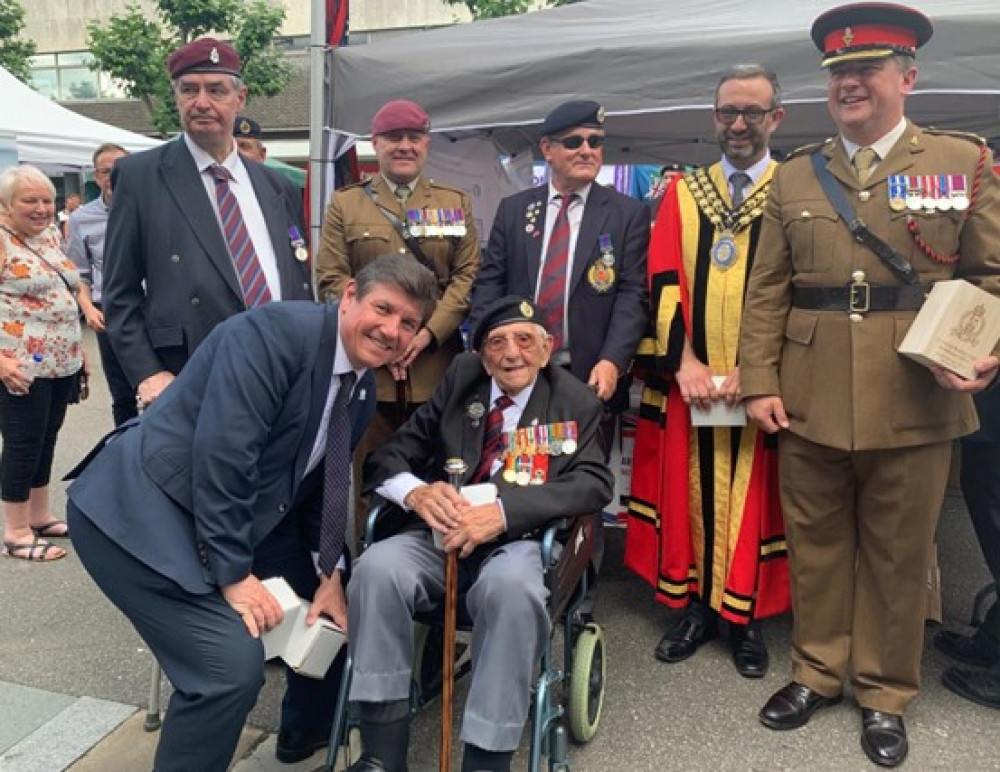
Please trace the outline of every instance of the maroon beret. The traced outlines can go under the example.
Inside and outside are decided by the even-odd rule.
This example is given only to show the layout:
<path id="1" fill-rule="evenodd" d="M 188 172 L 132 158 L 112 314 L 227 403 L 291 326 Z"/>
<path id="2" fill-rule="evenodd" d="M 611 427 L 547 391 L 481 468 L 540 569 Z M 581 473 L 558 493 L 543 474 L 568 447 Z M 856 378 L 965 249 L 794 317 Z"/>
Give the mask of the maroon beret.
<path id="1" fill-rule="evenodd" d="M 187 73 L 218 73 L 241 76 L 241 62 L 238 54 L 230 44 L 210 37 L 204 37 L 191 42 L 174 51 L 168 58 L 167 65 L 170 76 L 173 80 Z"/>
<path id="2" fill-rule="evenodd" d="M 430 119 L 426 112 L 416 103 L 408 100 L 395 100 L 387 103 L 380 108 L 372 119 L 371 130 L 372 135 L 384 134 L 392 131 L 411 130 L 423 132 L 428 132 L 430 128 Z"/>

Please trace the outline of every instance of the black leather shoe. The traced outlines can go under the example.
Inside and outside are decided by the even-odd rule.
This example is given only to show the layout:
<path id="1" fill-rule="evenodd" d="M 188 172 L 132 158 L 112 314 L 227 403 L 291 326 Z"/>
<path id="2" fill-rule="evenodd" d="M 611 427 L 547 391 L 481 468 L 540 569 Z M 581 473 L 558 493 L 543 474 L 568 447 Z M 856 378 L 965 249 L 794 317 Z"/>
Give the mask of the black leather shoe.
<path id="1" fill-rule="evenodd" d="M 964 664 L 975 667 L 990 667 L 1000 662 L 1000 652 L 988 648 L 975 636 L 964 635 L 955 631 L 944 630 L 937 633 L 933 640 L 934 646 L 949 657 Z"/>
<path id="2" fill-rule="evenodd" d="M 841 695 L 826 697 L 799 683 L 792 682 L 774 693 L 759 713 L 759 720 L 766 727 L 776 730 L 788 730 L 798 728 L 807 724 L 813 713 L 818 709 L 835 705 L 841 701 Z"/>
<path id="3" fill-rule="evenodd" d="M 347 772 L 386 772 L 387 768 L 376 758 L 363 754 L 356 762 L 347 768 Z"/>
<path id="4" fill-rule="evenodd" d="M 945 687 L 962 697 L 984 706 L 993 708 L 1000 709 L 1000 669 L 994 668 L 989 671 L 977 670 L 971 670 L 966 668 L 950 667 L 943 672 L 942 681 Z"/>
<path id="5" fill-rule="evenodd" d="M 305 760 L 318 750 L 325 747 L 329 744 L 329 734 L 310 735 L 300 730 L 279 730 L 275 754 L 278 761 L 283 763 L 290 764 Z"/>
<path id="6" fill-rule="evenodd" d="M 685 660 L 694 654 L 700 645 L 716 637 L 717 629 L 714 613 L 705 607 L 694 611 L 690 605 L 678 620 L 663 637 L 655 649 L 655 657 L 663 662 L 674 663 Z"/>
<path id="7" fill-rule="evenodd" d="M 737 672 L 744 678 L 761 678 L 766 674 L 769 663 L 769 657 L 763 635 L 758 626 L 753 623 L 747 626 L 730 624 L 730 635 L 733 651 L 733 659 Z"/>
<path id="8" fill-rule="evenodd" d="M 862 708 L 863 727 L 861 737 L 861 745 L 868 758 L 876 764 L 887 767 L 899 766 L 905 759 L 908 751 L 908 744 L 905 727 L 901 716 L 870 709 Z"/>

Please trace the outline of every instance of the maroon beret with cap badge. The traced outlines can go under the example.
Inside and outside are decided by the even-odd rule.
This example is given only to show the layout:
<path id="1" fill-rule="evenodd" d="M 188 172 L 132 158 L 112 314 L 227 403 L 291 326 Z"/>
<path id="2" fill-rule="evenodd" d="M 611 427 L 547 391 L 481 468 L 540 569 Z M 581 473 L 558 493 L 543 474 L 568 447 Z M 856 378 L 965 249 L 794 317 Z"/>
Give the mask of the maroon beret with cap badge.
<path id="1" fill-rule="evenodd" d="M 371 129 L 372 136 L 395 131 L 417 131 L 425 133 L 430 130 L 430 119 L 426 112 L 417 103 L 407 100 L 395 100 L 387 103 L 378 110 L 372 120 Z"/>
<path id="2" fill-rule="evenodd" d="M 187 73 L 220 73 L 241 77 L 241 62 L 238 54 L 230 44 L 210 37 L 204 37 L 191 42 L 174 51 L 167 59 L 167 67 L 171 78 L 175 79 Z"/>

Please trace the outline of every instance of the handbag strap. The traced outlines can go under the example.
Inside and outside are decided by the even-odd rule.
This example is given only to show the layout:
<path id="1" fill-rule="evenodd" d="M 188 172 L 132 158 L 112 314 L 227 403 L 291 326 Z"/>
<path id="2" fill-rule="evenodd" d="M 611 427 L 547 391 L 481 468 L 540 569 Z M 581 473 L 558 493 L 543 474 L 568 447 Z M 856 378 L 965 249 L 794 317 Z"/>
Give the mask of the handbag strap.
<path id="1" fill-rule="evenodd" d="M 367 194 L 375 206 L 389 222 L 417 260 L 436 275 L 435 266 L 427 257 L 417 241 L 407 230 L 404 223 L 390 210 L 379 203 L 372 188 L 372 181 L 368 180 L 363 186 Z"/>
<path id="2" fill-rule="evenodd" d="M 34 248 L 6 226 L 0 226 L 11 238 L 15 240 L 45 264 L 45 266 L 55 273 L 61 280 L 74 301 L 78 306 L 78 300 L 75 292 L 69 282 L 59 269 L 46 259 L 43 254 Z"/>
<path id="3" fill-rule="evenodd" d="M 814 152 L 811 156 L 812 165 L 817 178 L 830 203 L 858 241 L 871 250 L 886 266 L 892 273 L 905 283 L 913 285 L 919 283 L 919 275 L 910 263 L 877 235 L 872 232 L 852 208 L 838 183 L 827 167 L 828 159 L 820 152 Z"/>

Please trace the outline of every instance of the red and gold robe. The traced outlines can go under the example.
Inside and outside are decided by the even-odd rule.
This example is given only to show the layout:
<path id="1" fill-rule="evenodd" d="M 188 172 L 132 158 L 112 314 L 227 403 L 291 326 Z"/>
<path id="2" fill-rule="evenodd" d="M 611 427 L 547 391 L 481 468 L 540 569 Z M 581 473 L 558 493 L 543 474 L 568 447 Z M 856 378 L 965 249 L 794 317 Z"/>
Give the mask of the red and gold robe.
<path id="1" fill-rule="evenodd" d="M 716 375 L 728 375 L 738 362 L 737 349 L 745 288 L 761 224 L 760 215 L 734 237 L 738 252 L 735 263 L 723 270 L 713 264 L 709 253 L 720 233 L 698 205 L 684 177 L 673 181 L 662 203 L 651 240 L 648 263 L 653 328 L 640 347 L 636 365 L 645 382 L 636 435 L 625 553 L 626 565 L 654 586 L 656 600 L 670 607 L 684 607 L 693 593 L 727 620 L 742 624 L 786 611 L 790 607 L 786 548 L 779 501 L 776 445 L 755 427 L 691 427 L 689 408 L 682 400 L 673 375 L 679 365 L 685 334 L 699 359 Z M 709 177 L 728 206 L 731 198 L 721 163 L 709 169 Z M 769 183 L 775 167 L 773 163 L 747 198 Z"/>

